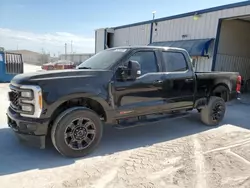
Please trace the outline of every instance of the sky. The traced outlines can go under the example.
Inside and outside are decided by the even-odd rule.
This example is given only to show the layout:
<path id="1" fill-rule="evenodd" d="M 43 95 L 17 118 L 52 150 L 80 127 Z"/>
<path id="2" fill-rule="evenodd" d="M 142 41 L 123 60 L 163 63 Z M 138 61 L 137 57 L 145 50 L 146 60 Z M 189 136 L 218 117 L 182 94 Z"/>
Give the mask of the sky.
<path id="1" fill-rule="evenodd" d="M 8 50 L 25 49 L 40 52 L 50 53 L 52 56 L 64 53 L 64 46 L 67 42 L 68 51 L 71 51 L 71 40 L 74 53 L 87 53 L 94 52 L 95 46 L 95 30 L 101 28 L 118 26 L 152 19 L 152 11 L 156 11 L 156 18 L 165 17 L 212 7 L 238 2 L 237 0 L 184 0 L 110 0 L 23 0 L 0 0 L 0 46 Z"/>

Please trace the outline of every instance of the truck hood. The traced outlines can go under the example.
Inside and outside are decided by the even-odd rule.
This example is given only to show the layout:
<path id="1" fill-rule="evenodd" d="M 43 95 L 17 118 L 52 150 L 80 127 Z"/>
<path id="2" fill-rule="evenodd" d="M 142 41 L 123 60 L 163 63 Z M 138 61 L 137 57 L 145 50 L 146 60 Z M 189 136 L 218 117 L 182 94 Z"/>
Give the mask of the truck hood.
<path id="1" fill-rule="evenodd" d="M 63 85 L 63 80 L 72 80 L 79 81 L 85 78 L 89 78 L 105 80 L 111 78 L 113 74 L 113 72 L 109 70 L 105 70 L 85 69 L 68 69 L 66 70 L 59 70 L 47 71 L 43 71 L 28 73 L 21 74 L 17 75 L 12 79 L 11 84 L 16 85 L 25 85 L 36 84 L 41 85 L 38 83 L 43 82 L 41 83 L 48 81 L 60 80 Z"/>

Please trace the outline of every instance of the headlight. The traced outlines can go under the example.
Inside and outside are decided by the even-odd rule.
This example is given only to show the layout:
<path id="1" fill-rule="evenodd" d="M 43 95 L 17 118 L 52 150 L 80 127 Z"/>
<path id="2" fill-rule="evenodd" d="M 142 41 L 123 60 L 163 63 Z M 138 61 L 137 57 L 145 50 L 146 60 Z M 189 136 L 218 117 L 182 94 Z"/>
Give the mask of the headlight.
<path id="1" fill-rule="evenodd" d="M 32 98 L 32 92 L 30 91 L 22 91 L 21 93 L 21 97 L 28 98 Z"/>
<path id="2" fill-rule="evenodd" d="M 25 113 L 20 113 L 21 116 L 26 117 L 35 118 L 39 118 L 42 112 L 43 108 L 43 104 L 42 91 L 40 87 L 39 86 L 29 85 L 24 85 L 20 87 L 22 89 L 21 94 L 22 99 L 21 100 L 21 105 L 22 111 Z"/>
<path id="3" fill-rule="evenodd" d="M 23 104 L 21 105 L 22 111 L 28 112 L 32 112 L 33 111 L 33 107 L 34 106 L 30 105 Z"/>

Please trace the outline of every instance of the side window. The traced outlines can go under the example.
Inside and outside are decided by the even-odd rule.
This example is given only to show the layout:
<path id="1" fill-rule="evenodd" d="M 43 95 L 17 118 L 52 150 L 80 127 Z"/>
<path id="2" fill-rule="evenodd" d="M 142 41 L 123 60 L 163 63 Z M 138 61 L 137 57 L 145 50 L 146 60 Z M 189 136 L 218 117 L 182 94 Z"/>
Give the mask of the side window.
<path id="1" fill-rule="evenodd" d="M 156 59 L 155 54 L 154 52 L 144 51 L 146 52 L 137 52 L 130 57 L 129 60 L 131 60 L 138 61 L 141 66 L 141 75 L 148 73 L 156 72 L 158 71 Z"/>
<path id="2" fill-rule="evenodd" d="M 183 54 L 179 52 L 163 52 L 163 56 L 165 65 L 167 72 L 174 72 L 183 71 L 187 70 L 187 64 L 185 58 Z"/>

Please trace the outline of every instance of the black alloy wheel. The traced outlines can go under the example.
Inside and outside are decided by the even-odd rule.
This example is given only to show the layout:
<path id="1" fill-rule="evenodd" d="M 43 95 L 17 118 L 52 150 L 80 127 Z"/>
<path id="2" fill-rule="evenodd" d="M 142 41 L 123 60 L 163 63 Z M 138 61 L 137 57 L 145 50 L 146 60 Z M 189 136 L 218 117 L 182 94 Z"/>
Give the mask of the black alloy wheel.
<path id="1" fill-rule="evenodd" d="M 64 156 L 69 157 L 82 157 L 87 155 L 93 151 L 99 144 L 101 140 L 103 132 L 103 125 L 101 121 L 99 116 L 93 111 L 87 108 L 83 107 L 74 107 L 68 109 L 59 115 L 56 119 L 52 127 L 51 132 L 51 139 L 54 146 L 57 150 L 60 153 Z"/>
<path id="2" fill-rule="evenodd" d="M 204 124 L 211 126 L 215 126 L 219 124 L 223 119 L 225 114 L 226 109 L 225 100 L 219 97 L 211 96 L 207 105 L 203 108 L 202 107 L 201 114 L 201 119 Z"/>
<path id="3" fill-rule="evenodd" d="M 65 141 L 66 143 L 71 149 L 76 150 L 81 150 L 86 148 L 92 143 L 95 138 L 96 132 L 95 124 L 89 119 L 85 118 L 78 118 L 74 120 L 66 127 L 64 135 Z"/>
<path id="4" fill-rule="evenodd" d="M 223 105 L 219 102 L 220 103 L 216 103 L 213 108 L 212 111 L 212 117 L 213 121 L 217 121 L 216 122 L 221 120 L 221 119 L 224 114 L 225 109 Z"/>

